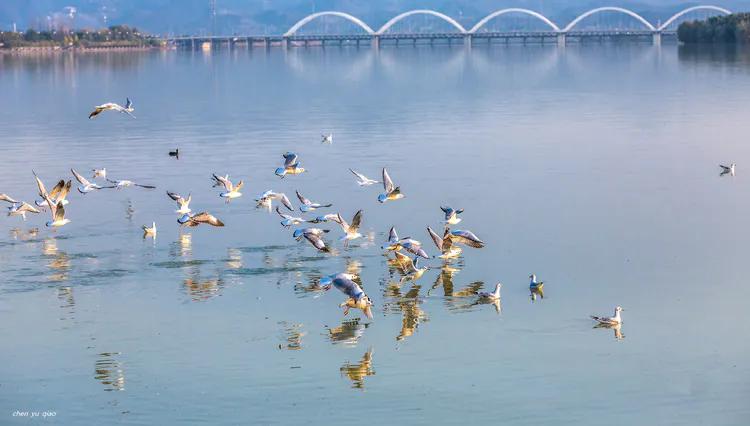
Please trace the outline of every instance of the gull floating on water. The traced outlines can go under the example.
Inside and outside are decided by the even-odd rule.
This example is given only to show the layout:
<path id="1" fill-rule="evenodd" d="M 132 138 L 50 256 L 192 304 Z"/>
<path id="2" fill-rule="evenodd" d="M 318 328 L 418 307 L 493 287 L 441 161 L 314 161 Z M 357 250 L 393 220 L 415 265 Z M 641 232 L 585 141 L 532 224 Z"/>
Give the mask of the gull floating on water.
<path id="1" fill-rule="evenodd" d="M 151 185 L 147 185 L 139 184 L 129 180 L 115 180 L 105 179 L 109 182 L 114 184 L 116 189 L 120 189 L 128 187 L 135 186 L 147 189 L 155 189 L 156 187 Z"/>
<path id="2" fill-rule="evenodd" d="M 537 278 L 535 274 L 532 273 L 529 277 L 530 278 L 530 282 L 529 287 L 531 290 L 543 290 L 544 282 L 542 281 L 537 282 Z"/>
<path id="3" fill-rule="evenodd" d="M 66 198 L 69 192 L 73 182 L 69 180 L 67 183 L 61 179 L 52 189 L 48 194 L 47 194 L 54 204 L 60 202 L 64 205 L 70 204 Z M 40 187 L 40 195 L 42 198 L 42 200 L 36 200 L 35 203 L 38 207 L 47 207 L 47 203 L 42 194 L 41 196 L 41 191 L 44 186 Z M 39 179 L 38 184 L 42 182 Z M 46 194 L 46 190 L 44 191 Z"/>
<path id="4" fill-rule="evenodd" d="M 179 148 L 176 149 L 168 152 L 168 155 L 172 157 L 175 157 L 179 159 Z"/>
<path id="5" fill-rule="evenodd" d="M 202 224 L 207 224 L 216 227 L 223 227 L 224 223 L 220 220 L 214 216 L 207 212 L 203 212 L 193 215 L 189 213 L 183 214 L 179 219 L 178 217 L 177 222 L 184 226 L 193 227 L 198 226 Z"/>
<path id="6" fill-rule="evenodd" d="M 369 319 L 373 317 L 371 310 L 372 302 L 359 285 L 353 281 L 355 278 L 354 274 L 340 273 L 321 278 L 320 285 L 329 288 L 333 286 L 349 297 L 346 301 L 339 305 L 344 308 L 344 315 L 348 315 L 350 308 L 361 309 Z"/>
<path id="7" fill-rule="evenodd" d="M 362 237 L 362 234 L 359 233 L 359 228 L 361 224 L 363 210 L 359 209 L 353 217 L 351 224 L 347 223 L 340 214 L 337 214 L 336 219 L 333 220 L 340 225 L 345 234 L 341 239 L 345 242 L 345 245 L 348 246 L 349 241 Z"/>
<path id="8" fill-rule="evenodd" d="M 96 178 L 100 177 L 104 179 L 106 179 L 106 172 L 107 174 L 106 168 L 103 168 L 99 169 L 92 169 L 92 178 Z"/>
<path id="9" fill-rule="evenodd" d="M 271 190 L 269 190 L 260 195 L 261 196 L 255 200 L 258 204 L 258 207 L 263 206 L 268 207 L 269 211 L 272 206 L 272 200 L 279 200 L 289 211 L 294 211 L 293 207 L 288 197 L 283 193 L 277 193 Z"/>
<path id="10" fill-rule="evenodd" d="M 735 176 L 735 170 L 736 164 L 732 162 L 729 166 L 723 165 L 719 165 L 719 166 L 722 170 L 721 175 L 724 175 L 729 173 L 731 176 Z"/>
<path id="11" fill-rule="evenodd" d="M 603 325 L 609 325 L 614 326 L 618 325 L 622 323 L 621 313 L 624 309 L 619 306 L 615 307 L 615 313 L 613 317 L 609 317 L 591 316 L 592 319 Z"/>
<path id="12" fill-rule="evenodd" d="M 357 172 L 350 168 L 349 170 L 357 177 L 358 181 L 357 180 L 358 185 L 363 186 L 368 186 L 379 183 L 379 181 L 371 179 L 367 177 L 362 174 Z"/>
<path id="13" fill-rule="evenodd" d="M 294 231 L 293 236 L 298 242 L 303 238 L 307 239 L 310 244 L 320 251 L 325 252 L 330 252 L 330 248 L 326 245 L 324 240 L 322 238 L 323 234 L 330 231 L 317 228 L 302 228 Z"/>
<path id="14" fill-rule="evenodd" d="M 167 195 L 173 200 L 177 202 L 180 207 L 175 213 L 182 214 L 190 213 L 192 211 L 189 207 L 192 197 L 190 193 L 186 199 L 179 194 L 174 192 L 166 191 Z"/>
<path id="15" fill-rule="evenodd" d="M 401 192 L 400 187 L 395 186 L 392 181 L 385 168 L 382 169 L 383 184 L 385 192 L 378 196 L 378 200 L 380 203 L 384 203 L 389 200 L 395 200 L 405 197 Z"/>
<path id="16" fill-rule="evenodd" d="M 76 179 L 81 185 L 77 188 L 82 195 L 95 190 L 99 190 L 105 188 L 113 188 L 116 186 L 108 186 L 104 187 L 95 183 L 91 182 L 83 176 L 73 169 L 70 170 Z"/>
<path id="17" fill-rule="evenodd" d="M 90 119 L 96 116 L 105 111 L 110 111 L 108 110 L 116 111 L 127 114 L 133 118 L 137 118 L 131 113 L 135 110 L 129 98 L 126 98 L 126 103 L 125 108 L 115 103 L 106 103 L 95 107 L 94 111 L 90 112 L 89 119 Z"/>
<path id="18" fill-rule="evenodd" d="M 322 140 L 321 143 L 326 144 L 332 144 L 333 142 L 333 135 L 334 134 L 330 133 L 327 135 L 321 135 Z"/>
<path id="19" fill-rule="evenodd" d="M 277 214 L 283 218 L 281 225 L 288 228 L 293 225 L 298 225 L 307 222 L 306 220 L 300 217 L 296 217 L 286 214 L 282 213 L 279 208 L 277 205 L 276 210 Z"/>
<path id="20" fill-rule="evenodd" d="M 484 300 L 487 301 L 493 301 L 500 300 L 500 292 L 502 285 L 501 283 L 497 283 L 494 291 L 492 292 L 481 292 L 477 293 L 478 298 L 479 296 L 480 301 Z"/>
<path id="21" fill-rule="evenodd" d="M 305 170 L 299 163 L 297 154 L 292 152 L 288 152 L 282 155 L 285 160 L 284 166 L 276 169 L 274 173 L 278 176 L 283 177 L 287 174 L 302 174 Z"/>
<path id="22" fill-rule="evenodd" d="M 445 223 L 451 225 L 458 224 L 462 220 L 457 216 L 465 211 L 463 209 L 454 209 L 450 207 L 444 206 L 440 206 L 441 210 L 445 213 Z"/>
<path id="23" fill-rule="evenodd" d="M 462 249 L 459 247 L 453 244 L 453 240 L 451 235 L 448 229 L 445 230 L 443 237 L 441 237 L 437 234 L 428 226 L 427 230 L 436 246 L 441 253 L 438 257 L 444 259 L 449 259 L 457 257 L 462 253 Z"/>
<path id="24" fill-rule="evenodd" d="M 301 195 L 300 191 L 296 191 L 296 194 L 301 203 L 300 207 L 300 211 L 305 212 L 313 211 L 319 208 L 327 208 L 332 206 L 331 202 L 327 204 L 315 203 Z"/>
<path id="25" fill-rule="evenodd" d="M 232 199 L 237 198 L 242 196 L 240 190 L 244 184 L 244 183 L 241 179 L 236 186 L 226 177 L 219 176 L 213 173 L 213 179 L 221 183 L 224 187 L 226 191 L 219 194 L 219 197 L 226 198 L 228 203 Z"/>
<path id="26" fill-rule="evenodd" d="M 157 232 L 157 230 L 155 222 L 152 222 L 152 226 L 148 227 L 147 225 L 143 225 L 142 228 L 144 232 L 144 238 L 147 236 L 155 237 Z"/>

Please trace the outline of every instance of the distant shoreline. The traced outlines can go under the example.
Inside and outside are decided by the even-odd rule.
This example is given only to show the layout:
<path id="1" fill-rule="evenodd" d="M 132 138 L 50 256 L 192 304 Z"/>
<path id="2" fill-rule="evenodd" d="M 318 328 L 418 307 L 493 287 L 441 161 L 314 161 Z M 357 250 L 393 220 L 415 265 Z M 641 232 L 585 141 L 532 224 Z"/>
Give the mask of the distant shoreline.
<path id="1" fill-rule="evenodd" d="M 127 52 L 144 51 L 167 50 L 174 50 L 174 46 L 94 46 L 83 47 L 79 46 L 73 47 L 49 46 L 29 46 L 6 48 L 0 46 L 0 54 L 17 54 L 21 55 L 26 54 L 68 53 L 111 52 Z"/>

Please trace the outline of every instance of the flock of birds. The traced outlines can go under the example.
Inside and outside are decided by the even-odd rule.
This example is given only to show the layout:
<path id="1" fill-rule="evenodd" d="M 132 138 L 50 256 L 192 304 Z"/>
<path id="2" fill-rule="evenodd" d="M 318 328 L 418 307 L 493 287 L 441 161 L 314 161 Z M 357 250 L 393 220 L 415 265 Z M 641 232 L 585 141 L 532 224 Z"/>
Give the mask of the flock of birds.
<path id="1" fill-rule="evenodd" d="M 343 233 L 340 239 L 345 245 L 364 236 L 359 232 L 362 223 L 363 211 L 359 209 L 348 222 L 340 213 L 324 213 L 308 219 L 292 215 L 295 211 L 288 195 L 268 190 L 255 199 L 257 206 L 271 210 L 277 201 L 275 212 L 282 218 L 281 225 L 287 229 L 295 226 L 333 222 L 339 225 Z M 47 227 L 56 228 L 64 226 L 71 222 L 65 215 L 65 207 L 70 202 L 67 198 L 72 186 L 72 180 L 60 179 L 49 192 L 39 176 L 33 171 L 40 199 L 30 203 L 17 200 L 0 192 L 0 200 L 9 203 L 8 216 L 21 216 L 25 222 L 27 214 L 39 214 L 44 209 L 48 209 L 52 219 L 45 223 Z M 439 254 L 434 257 L 447 260 L 459 257 L 463 251 L 462 246 L 480 249 L 486 244 L 471 231 L 451 228 L 463 220 L 459 217 L 464 210 L 441 205 L 444 216 L 444 228 L 441 236 L 428 226 L 427 231 Z M 387 253 L 392 253 L 394 257 L 388 257 L 388 263 L 409 279 L 417 279 L 430 268 L 420 266 L 420 260 L 430 258 L 420 241 L 409 237 L 399 238 L 395 227 L 390 227 L 387 240 L 381 248 Z M 340 305 L 346 316 L 350 309 L 360 309 L 368 318 L 372 318 L 372 301 L 363 290 L 359 278 L 353 274 L 343 272 L 322 277 L 319 285 L 324 291 L 334 287 L 346 295 L 347 299 Z M 106 168 L 92 169 L 91 181 L 72 168 L 71 173 L 80 184 L 76 189 L 82 194 L 105 189 L 121 189 L 132 187 L 155 189 L 155 186 L 142 184 L 127 180 L 108 179 Z M 177 204 L 177 222 L 180 226 L 193 227 L 204 225 L 223 228 L 224 222 L 205 210 L 194 214 L 190 207 L 192 195 L 185 197 L 175 192 L 167 191 L 167 196 Z M 357 184 L 363 188 L 381 183 L 384 191 L 376 197 L 380 204 L 405 198 L 400 187 L 395 185 L 386 168 L 382 168 L 382 181 L 371 179 L 355 170 L 349 169 L 356 178 Z M 324 238 L 331 230 L 310 226 L 295 228 L 291 236 L 298 241 L 305 240 L 319 252 L 331 253 L 331 247 Z M 242 196 L 243 181 L 233 182 L 228 175 L 212 174 L 213 186 L 222 188 L 218 195 L 228 203 Z M 273 172 L 281 178 L 306 172 L 296 153 L 287 152 L 283 154 L 284 163 Z M 121 112 L 135 119 L 133 103 L 128 98 L 124 107 L 112 102 L 96 106 L 89 116 L 90 120 L 105 111 Z M 304 214 L 332 207 L 331 203 L 313 202 L 296 190 L 296 196 L 300 203 L 299 211 Z M 620 327 L 622 307 L 616 306 L 613 316 L 590 316 L 600 327 Z M 497 283 L 493 292 L 476 292 L 477 303 L 500 304 L 502 283 Z M 544 283 L 531 273 L 529 285 L 532 294 L 541 293 Z M 156 222 L 143 226 L 144 237 L 155 237 L 157 233 Z M 333 134 L 322 135 L 321 144 L 333 144 Z M 722 167 L 722 174 L 735 173 L 735 164 Z M 179 157 L 179 149 L 169 152 L 170 156 Z"/>

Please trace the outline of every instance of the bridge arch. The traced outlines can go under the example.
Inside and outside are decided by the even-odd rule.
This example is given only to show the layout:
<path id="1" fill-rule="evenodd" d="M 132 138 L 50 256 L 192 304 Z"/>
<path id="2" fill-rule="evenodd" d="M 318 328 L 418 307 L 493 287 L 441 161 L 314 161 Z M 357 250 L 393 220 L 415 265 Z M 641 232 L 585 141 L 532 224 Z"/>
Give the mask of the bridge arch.
<path id="1" fill-rule="evenodd" d="M 510 13 L 520 13 L 529 15 L 537 18 L 545 23 L 554 30 L 559 32 L 560 28 L 545 16 L 532 10 L 520 8 L 509 8 L 505 9 L 499 10 L 488 15 L 475 24 L 467 33 L 473 34 L 475 33 L 490 21 L 499 16 Z"/>
<path id="2" fill-rule="evenodd" d="M 389 29 L 395 24 L 405 18 L 412 15 L 420 14 L 436 16 L 449 23 L 456 28 L 462 33 L 466 33 L 467 31 L 462 25 L 452 18 L 442 13 L 436 11 L 424 9 L 420 9 L 418 10 L 413 10 L 402 13 L 394 17 L 384 24 L 375 34 L 380 35 Z"/>
<path id="3" fill-rule="evenodd" d="M 732 13 L 730 10 L 721 7 L 710 5 L 703 5 L 699 6 L 696 6 L 685 9 L 675 14 L 662 24 L 657 30 L 661 31 L 665 29 L 676 20 L 688 13 L 698 10 L 711 10 L 719 12 L 728 15 Z"/>
<path id="4" fill-rule="evenodd" d="M 653 31 L 658 31 L 651 23 L 641 16 L 634 12 L 630 10 L 618 7 L 600 7 L 588 11 L 580 15 L 568 24 L 568 25 L 561 31 L 567 33 L 580 22 L 590 16 L 598 13 L 603 12 L 609 11 L 622 13 L 630 16 L 634 18 L 640 22 L 650 30 Z"/>
<path id="5" fill-rule="evenodd" d="M 302 27 L 308 23 L 322 16 L 337 16 L 349 20 L 363 29 L 369 34 L 373 34 L 376 32 L 360 19 L 347 13 L 335 11 L 324 11 L 311 14 L 303 18 L 294 24 L 283 36 L 286 37 L 292 36 Z"/>

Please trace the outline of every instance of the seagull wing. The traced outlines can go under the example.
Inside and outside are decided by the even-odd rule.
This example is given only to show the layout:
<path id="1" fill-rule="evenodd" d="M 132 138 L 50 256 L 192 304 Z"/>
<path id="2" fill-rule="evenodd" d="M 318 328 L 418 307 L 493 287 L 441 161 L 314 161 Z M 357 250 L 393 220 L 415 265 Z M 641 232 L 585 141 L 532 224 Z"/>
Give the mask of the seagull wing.
<path id="1" fill-rule="evenodd" d="M 227 178 L 213 174 L 213 178 L 224 186 L 227 191 L 231 191 L 232 189 L 232 183 Z"/>
<path id="2" fill-rule="evenodd" d="M 133 183 L 134 186 L 137 186 L 142 188 L 151 189 L 155 189 L 156 187 L 156 186 Z"/>
<path id="3" fill-rule="evenodd" d="M 39 210 L 33 206 L 25 202 L 24 201 L 21 205 L 16 211 L 19 212 L 40 213 L 40 210 Z"/>
<path id="4" fill-rule="evenodd" d="M 285 207 L 291 211 L 293 211 L 294 210 L 292 205 L 289 199 L 284 193 L 279 193 L 281 194 L 277 194 L 280 196 L 280 200 Z"/>
<path id="5" fill-rule="evenodd" d="M 364 182 L 368 181 L 369 179 L 365 176 L 357 172 L 350 168 L 350 172 L 354 174 L 358 179 Z"/>
<path id="6" fill-rule="evenodd" d="M 92 186 L 91 182 L 89 181 L 84 177 L 73 169 L 70 170 L 78 182 L 85 186 Z"/>
<path id="7" fill-rule="evenodd" d="M 11 203 L 16 203 L 18 202 L 14 199 L 3 193 L 0 193 L 0 201 L 5 201 Z"/>
<path id="8" fill-rule="evenodd" d="M 325 244 L 324 240 L 320 236 L 313 233 L 308 232 L 304 232 L 303 235 L 315 248 L 321 251 L 328 252 L 329 248 Z"/>
<path id="9" fill-rule="evenodd" d="M 359 285 L 352 280 L 347 277 L 343 274 L 336 274 L 332 282 L 333 286 L 349 297 L 358 300 L 364 296 L 364 292 Z"/>
<path id="10" fill-rule="evenodd" d="M 52 189 L 49 193 L 49 196 L 54 199 L 58 197 L 58 193 L 59 195 L 63 189 L 65 185 L 65 181 L 61 179 Z"/>
<path id="11" fill-rule="evenodd" d="M 396 251 L 395 254 L 397 263 L 401 269 L 402 269 L 406 272 L 410 272 L 415 270 L 416 268 L 414 267 L 413 260 L 408 256 Z"/>
<path id="12" fill-rule="evenodd" d="M 57 201 L 61 201 L 65 200 L 70 191 L 72 185 L 72 181 L 68 180 L 65 184 L 60 190 L 56 198 Z"/>
<path id="13" fill-rule="evenodd" d="M 289 215 L 285 214 L 281 212 L 278 206 L 277 206 L 275 210 L 279 216 L 280 216 L 284 219 L 289 219 L 292 217 Z"/>
<path id="14" fill-rule="evenodd" d="M 390 193 L 394 189 L 394 185 L 386 169 L 387 168 L 383 168 L 382 173 L 384 189 L 386 194 Z"/>
<path id="15" fill-rule="evenodd" d="M 339 224 L 345 233 L 348 233 L 350 228 L 349 224 L 344 220 L 340 213 L 337 213 L 335 219 L 334 217 L 333 221 Z"/>
<path id="16" fill-rule="evenodd" d="M 34 171 L 35 180 L 36 179 L 39 191 L 39 195 L 43 198 L 47 197 L 48 193 L 43 183 L 40 179 L 36 174 Z"/>
<path id="17" fill-rule="evenodd" d="M 451 238 L 456 242 L 464 244 L 468 246 L 476 248 L 480 248 L 484 247 L 485 243 L 481 240 L 474 234 L 470 231 L 466 230 L 456 230 L 451 232 Z"/>
<path id="18" fill-rule="evenodd" d="M 167 191 L 166 190 L 167 195 L 173 200 L 179 203 L 181 203 L 181 200 L 183 200 L 183 197 L 179 194 L 173 192 Z"/>
<path id="19" fill-rule="evenodd" d="M 388 240 L 389 243 L 394 244 L 399 241 L 398 235 L 395 229 L 395 226 L 392 226 L 389 231 L 389 235 Z"/>
<path id="20" fill-rule="evenodd" d="M 442 251 L 443 249 L 443 238 L 442 238 L 438 235 L 437 235 L 428 225 L 427 230 L 431 238 L 438 249 Z"/>
<path id="21" fill-rule="evenodd" d="M 224 223 L 220 220 L 214 216 L 209 213 L 205 212 L 201 212 L 191 217 L 190 221 L 196 223 L 203 223 L 211 225 L 217 227 L 223 227 Z"/>
<path id="22" fill-rule="evenodd" d="M 299 191 L 295 191 L 297 196 L 301 203 L 307 206 L 311 205 L 312 203 L 310 200 L 301 195 Z"/>
<path id="23" fill-rule="evenodd" d="M 355 214 L 349 227 L 350 232 L 357 232 L 361 224 L 362 218 L 363 210 L 359 209 Z"/>
<path id="24" fill-rule="evenodd" d="M 65 213 L 64 207 L 62 201 L 58 201 L 56 208 L 53 211 L 53 220 L 56 221 L 60 221 L 64 219 Z"/>
<path id="25" fill-rule="evenodd" d="M 284 160 L 285 158 L 284 167 L 287 168 L 296 164 L 297 163 L 298 155 L 292 152 L 288 152 L 283 155 Z"/>

